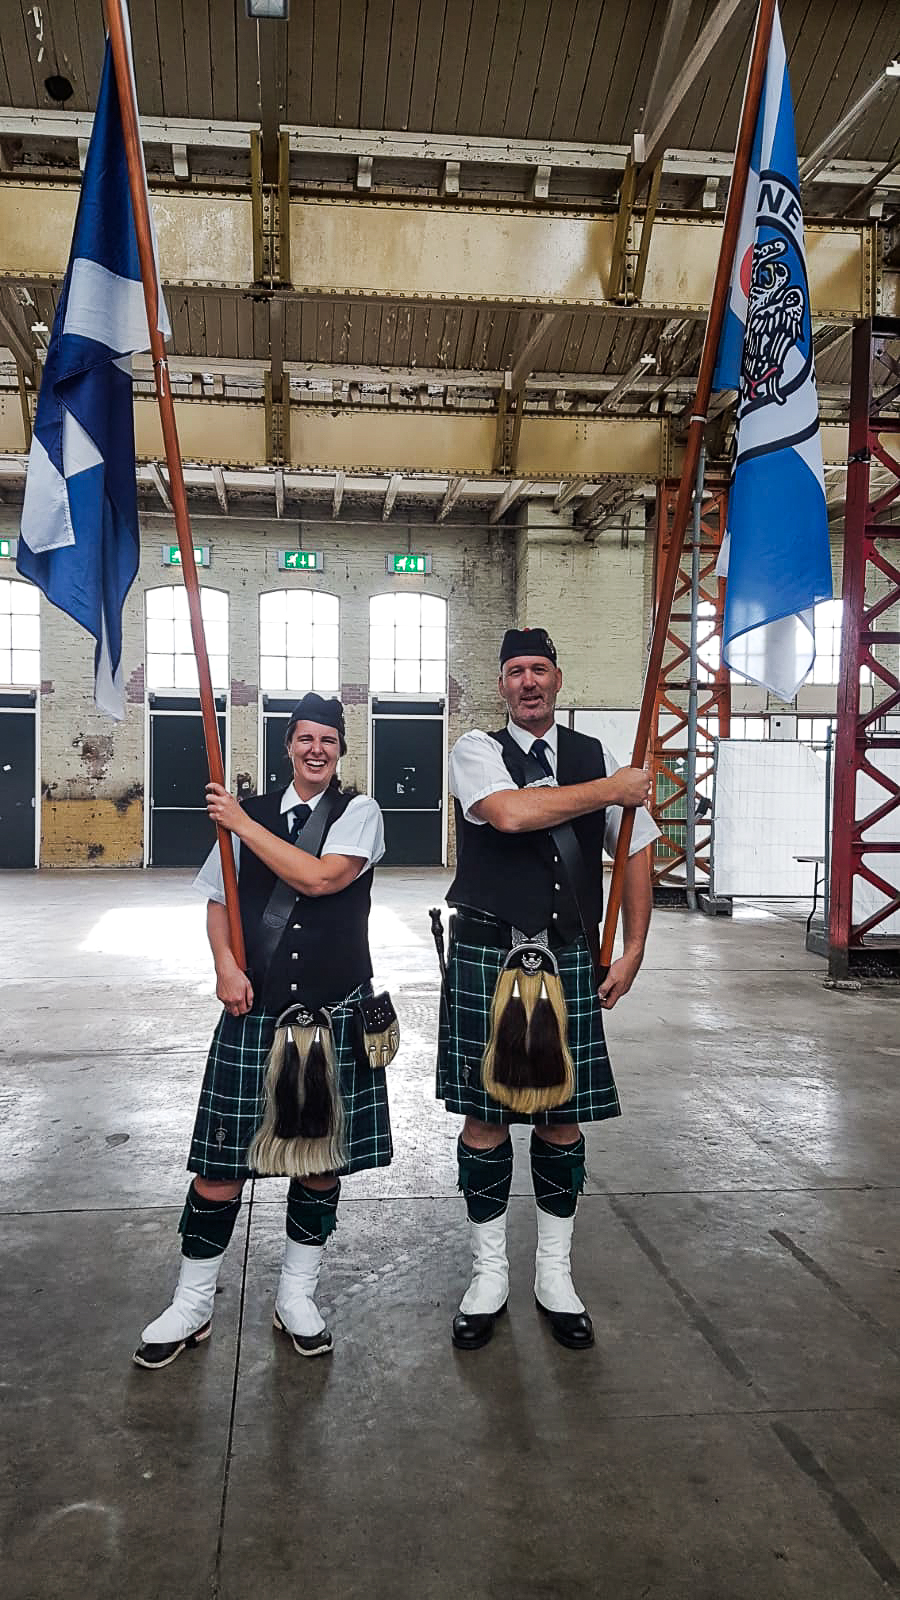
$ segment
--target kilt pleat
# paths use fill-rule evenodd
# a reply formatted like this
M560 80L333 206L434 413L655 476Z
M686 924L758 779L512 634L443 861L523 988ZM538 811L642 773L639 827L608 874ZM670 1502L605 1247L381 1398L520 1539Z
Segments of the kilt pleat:
M230 1181L255 1176L246 1165L246 1152L263 1116L266 1061L275 1032L276 1013L254 1010L239 1018L224 1011L215 1030L208 1055L187 1165L188 1170L213 1180ZM351 1010L349 1006L332 1011L336 1064L345 1117L346 1165L340 1169L342 1175L391 1163L393 1151L385 1071L362 1066L357 1060L351 1037Z
M481 1061L488 1041L490 1008L496 981L507 951L454 939L450 947L445 988L446 1004L441 1004L436 1093L449 1111L470 1115L489 1123L555 1123L595 1121L620 1115L620 1105L605 1042L602 1009L596 993L592 963L586 940L582 938L555 952L568 1012L568 1040L575 1068L575 1092L569 1101L556 1108L533 1114L515 1113L488 1095L481 1083Z

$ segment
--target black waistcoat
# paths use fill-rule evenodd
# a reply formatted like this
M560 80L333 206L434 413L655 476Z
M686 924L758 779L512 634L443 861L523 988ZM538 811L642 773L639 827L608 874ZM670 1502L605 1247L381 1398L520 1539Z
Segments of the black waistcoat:
M573 942L582 930L578 911L549 829L507 834L487 824L480 825L466 821L457 800L456 813L458 865L456 875L447 896L448 904L473 908L492 915L531 936L542 929L555 930L563 942ZM602 858L606 811L600 810L578 818L572 824L587 867L587 882L579 887L591 925L599 926L603 909ZM561 787L607 776L600 741L559 726L557 780ZM519 788L530 780L526 774L524 753L506 729L489 735L500 743L506 767Z
M261 1000L267 1009L278 1012L300 1000L313 1007L336 1002L373 976L367 932L373 872L369 867L346 888L335 894L319 896L297 895L294 908L266 972L261 971L262 960L258 945L262 915L278 878L242 840L240 853L239 898L250 977L257 1005ZM289 817L280 813L282 791L249 797L242 805L249 815L278 837L289 839ZM348 807L353 795L340 794L328 831Z

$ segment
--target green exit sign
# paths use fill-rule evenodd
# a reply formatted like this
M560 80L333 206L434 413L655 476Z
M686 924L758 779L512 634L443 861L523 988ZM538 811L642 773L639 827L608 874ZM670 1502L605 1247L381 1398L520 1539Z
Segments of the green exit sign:
M418 553L392 553L387 555L386 562L387 572L391 574L415 574L422 575L429 574L432 569L432 559L430 555Z
M167 566L182 566L181 554L178 544L173 545L163 545L162 550L162 565ZM198 567L210 567L210 546L194 546L194 553L195 562Z
M324 557L322 551L300 550L283 550L278 552L278 569L282 571L321 571L324 567Z
M0 538L0 559L9 559L16 557L18 540L9 538Z

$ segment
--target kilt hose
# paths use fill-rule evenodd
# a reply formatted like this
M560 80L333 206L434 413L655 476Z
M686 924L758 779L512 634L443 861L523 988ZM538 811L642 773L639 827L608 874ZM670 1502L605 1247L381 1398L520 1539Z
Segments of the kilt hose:
M606 1047L603 1026L603 1011L597 996L591 959L585 937L554 951L568 1011L568 1041L575 1067L575 1093L564 1105L532 1114L517 1113L495 1101L481 1085L481 1062L488 1041L491 1004L496 981L508 950L451 938L445 994L440 1013L436 1093L449 1111L469 1115L488 1123L521 1123L542 1124L597 1121L622 1114ZM467 909L464 916L470 927L479 917Z
M232 1181L257 1176L246 1166L246 1151L263 1117L266 1062L275 1032L276 1013L254 1009L240 1018L223 1011L211 1042L187 1164L188 1170L214 1181ZM352 1008L346 1001L331 1009L337 1071L345 1119L346 1164L339 1169L339 1175L390 1164L393 1151L385 1071L360 1064L354 1051L351 1026ZM348 1000L359 998L372 991L368 984Z

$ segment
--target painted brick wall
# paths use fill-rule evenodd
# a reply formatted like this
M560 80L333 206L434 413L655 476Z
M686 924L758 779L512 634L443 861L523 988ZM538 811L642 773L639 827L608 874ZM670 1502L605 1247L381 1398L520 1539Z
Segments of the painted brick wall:
M351 515L325 521L280 522L240 517L195 519L194 537L211 548L211 563L200 582L228 593L230 616L230 779L248 772L255 786L258 776L258 601L261 591L307 586L338 595L341 601L341 661L349 750L343 769L345 780L365 787L367 778L369 597L395 588L435 593L448 601L450 743L466 728L497 719L496 664L499 637L515 618L515 535L473 523L410 522L398 512L388 524ZM41 860L46 866L140 866L143 848L145 763L144 590L179 581L177 571L161 565L161 547L176 540L171 518L150 516L143 519L143 564L126 606L124 667L127 690L126 718L120 725L98 715L92 702L92 649L85 635L58 611L42 602L41 766L43 790ZM428 578L386 576L385 553L409 548L431 551L435 571ZM325 571L313 574L279 573L276 551L300 545L325 551ZM15 536L16 523L7 512L0 529Z

